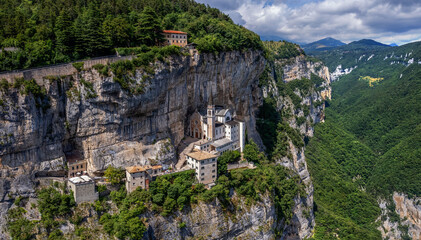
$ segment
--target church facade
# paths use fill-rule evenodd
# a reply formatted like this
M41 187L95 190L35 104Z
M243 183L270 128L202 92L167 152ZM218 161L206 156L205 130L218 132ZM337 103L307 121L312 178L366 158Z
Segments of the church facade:
M195 149L208 152L219 155L226 151L233 150L237 150L241 152L244 150L245 140L245 123L235 118L229 109L225 109L211 104L207 107L206 111L200 112L196 111L190 116L188 130L187 134L192 137L198 139L197 143L195 145Z

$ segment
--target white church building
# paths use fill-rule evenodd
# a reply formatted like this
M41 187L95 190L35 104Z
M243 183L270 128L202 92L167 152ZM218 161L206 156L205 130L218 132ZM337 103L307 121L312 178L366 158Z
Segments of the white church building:
M212 104L207 107L206 112L195 111L190 117L188 129L188 135L194 138L201 139L195 145L195 150L205 151L217 155L219 155L228 150L236 150L243 152L245 144L245 123L236 119L231 113L229 109L225 109L221 107L216 107Z

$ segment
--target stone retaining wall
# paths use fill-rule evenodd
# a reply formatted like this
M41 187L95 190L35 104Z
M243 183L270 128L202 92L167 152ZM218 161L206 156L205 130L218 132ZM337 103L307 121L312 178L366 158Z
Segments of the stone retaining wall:
M6 79L9 83L13 83L16 78L23 78L27 80L34 79L38 85L43 86L44 82L43 78L49 76L55 76L72 75L78 71L73 67L72 63L67 63L30 69L13 71L8 72L0 73L0 79ZM97 64L101 64L105 65L121 60L131 60L134 56L125 56L121 57L115 56L109 56L107 57L103 57L81 61L74 61L77 62L84 62L84 68L88 69Z

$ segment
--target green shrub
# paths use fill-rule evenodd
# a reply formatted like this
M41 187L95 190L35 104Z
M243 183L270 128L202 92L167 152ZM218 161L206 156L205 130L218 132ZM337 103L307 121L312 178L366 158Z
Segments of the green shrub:
M120 184L125 176L125 170L121 168L116 168L112 166L110 166L105 170L104 175L104 176L107 180L109 182L112 184Z
M118 202L118 205L120 209L120 214L111 215L108 213L103 214L100 218L100 224L102 224L105 230L108 234L113 235L120 239L126 239L124 238L135 239L142 239L144 231L146 231L146 228L143 222L139 217L145 210L143 199L144 195L140 193L144 190L138 190L126 196L124 187L122 187L118 194L114 196L113 202L117 196L120 195ZM113 191L112 193L112 199L113 197Z
M300 126L306 122L306 117L300 116L302 117L297 117L296 120L297 126Z
M58 216L65 216L70 213L72 209L75 205L74 199L72 194L62 194L57 190L52 187L48 187L50 188L45 188L38 191L38 208L41 214L42 219L53 219Z
M263 43L264 49L265 47L266 58L270 60L271 61L275 60L288 59L296 57L301 55L305 55L304 51L296 44L290 42L284 41L264 41Z
M314 85L312 81L306 78L301 78L303 79L298 79L288 82L287 84L290 89L294 91L297 89L300 91L302 95L306 95L309 94ZM294 105L296 105L295 102Z
M23 198L22 196L19 196L15 199L14 204L19 207L21 202Z
M325 80L317 75L316 75L312 73L311 74L311 80L313 84L317 87L321 86L325 81Z
M15 78L14 80L13 87L17 89L21 89L20 88L25 80L23 79L25 78L21 78L21 77L19 78Z
M0 84L0 89L4 92L8 92L10 86L9 82L5 79L1 79Z
M182 229L186 227L186 223L184 222L180 222L178 225L179 228Z
M120 84L121 88L125 90L130 90L130 86L131 80L130 78L133 73L135 69L135 64L134 66L133 61L127 60L123 60L112 63L110 67L114 75L114 81Z
M241 156L241 154L237 151L229 151L225 152L219 156L217 162L217 166L218 176L221 176L226 174L227 172L227 167L228 163L231 163L239 160Z
M98 193L101 193L106 191L107 189L106 185L97 185L97 189Z
M7 225L7 229L10 235L13 240L28 240L33 238L33 236L34 232L33 232L35 224L24 217L24 213L26 212L23 208L19 207L15 208L13 208L8 211Z
M250 144L246 144L244 150L243 155L246 160L250 162L257 163L262 163L266 161L265 155L259 151L257 144L252 141L251 142Z
M93 87L93 83L87 81L83 78L81 78L80 81L85 88L85 90L87 93L86 97L87 99L96 98L98 96L95 91Z
M125 48L117 48L115 49L118 54L118 55L122 56L133 55L137 55L141 53L144 53L150 51L150 47L146 46L147 45L143 45L139 47Z
M305 117L309 116L310 114L310 106L308 105L303 105L303 112Z
M74 62L76 63L72 63L72 66L79 72L83 70L84 62Z
M50 233L48 237L48 240L65 240L64 236L63 235L63 234L60 229L56 229Z
M109 75L109 69L108 65L98 64L95 65L91 67L93 68L99 72L102 76L108 77Z

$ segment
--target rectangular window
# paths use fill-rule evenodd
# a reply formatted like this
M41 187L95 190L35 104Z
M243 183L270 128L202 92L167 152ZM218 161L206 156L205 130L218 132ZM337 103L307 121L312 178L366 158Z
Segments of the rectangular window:
M204 181L204 178L201 178L201 181Z
M74 166L73 165L72 170L74 170Z
M79 169L79 166L77 164L76 169Z
M216 172L214 171L216 170L212 170L212 173Z
M213 175L212 178L215 178L215 175Z
M201 169L204 169L204 166L202 166Z
M212 167L215 167L215 164L212 164Z
M204 176L204 173L201 173L201 176Z

